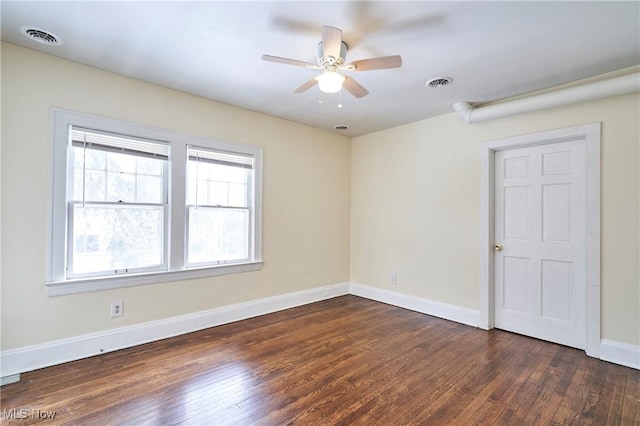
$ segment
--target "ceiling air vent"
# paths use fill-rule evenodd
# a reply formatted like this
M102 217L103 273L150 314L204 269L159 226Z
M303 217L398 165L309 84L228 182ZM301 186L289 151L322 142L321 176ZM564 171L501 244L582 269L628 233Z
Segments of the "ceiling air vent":
M452 83L453 79L448 77L441 77L437 78L434 78L427 81L426 84L427 87L434 88L446 86Z
M47 45L54 46L62 44L61 39L55 35L39 28L33 27L25 26L21 28L22 33L28 38L39 43Z
M334 129L340 131L344 131L348 129L348 126L346 125L336 125L335 124Z

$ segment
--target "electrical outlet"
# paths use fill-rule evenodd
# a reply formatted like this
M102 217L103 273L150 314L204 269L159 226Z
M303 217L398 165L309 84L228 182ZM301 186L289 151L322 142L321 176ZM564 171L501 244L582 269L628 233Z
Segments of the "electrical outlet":
M390 280L390 285L395 286L397 285L397 274L392 272Z
M112 301L111 304L111 318L123 316L123 310L124 304L123 306L123 301Z

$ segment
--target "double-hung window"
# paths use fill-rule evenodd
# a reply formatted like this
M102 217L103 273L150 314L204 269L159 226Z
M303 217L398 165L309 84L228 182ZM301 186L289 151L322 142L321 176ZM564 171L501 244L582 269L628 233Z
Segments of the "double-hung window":
M253 192L250 184L253 174L253 158L241 155L221 152L190 146L187 150L187 233L188 237L187 250L187 265L222 264L232 262L247 261L251 258L250 247L251 228L250 209Z
M67 259L67 278L74 278L135 272L166 271L167 256L165 239L168 227L168 169L169 147L167 143L138 139L70 126L71 143L70 147L72 159L69 163L68 174L69 183Z
M108 119L53 109L53 150L50 236L47 284L51 295L56 295L249 271L261 268L260 228L262 148L255 146L200 138Z

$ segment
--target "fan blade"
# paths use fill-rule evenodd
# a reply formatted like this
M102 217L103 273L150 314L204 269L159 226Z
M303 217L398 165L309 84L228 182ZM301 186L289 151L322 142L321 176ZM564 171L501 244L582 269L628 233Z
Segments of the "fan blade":
M362 71L395 68L402 66L402 60L401 56L397 55L392 56L388 56L375 58L356 61L352 63L345 66L345 68L349 68L354 67L353 71Z
M343 83L343 88L347 90L350 93L357 98L361 98L370 93L355 80L351 77L347 77Z
M293 93L299 94L304 92L308 90L317 84L317 81L314 77L306 82L296 89L295 89Z
M336 28L327 26L322 26L322 33L323 56L328 57L339 58L340 56L342 40L342 31Z
M317 68L316 64L309 63L302 61L291 59L274 56L268 55L263 55L262 60L280 63L299 66L313 68Z

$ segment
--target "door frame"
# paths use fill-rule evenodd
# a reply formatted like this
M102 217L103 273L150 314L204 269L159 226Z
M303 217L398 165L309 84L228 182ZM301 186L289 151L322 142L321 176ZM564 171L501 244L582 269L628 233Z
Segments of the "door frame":
M495 152L510 149L572 141L581 141L585 143L585 186L586 202L585 211L586 229L585 272L586 281L585 310L586 354L599 359L600 353L600 323L601 311L600 272L601 264L600 241L601 237L600 222L600 192L601 122L589 124L493 140L484 142L481 148L482 173L481 178L481 243L480 312L479 327L486 330L494 328L494 191Z

